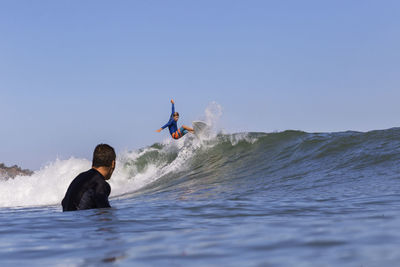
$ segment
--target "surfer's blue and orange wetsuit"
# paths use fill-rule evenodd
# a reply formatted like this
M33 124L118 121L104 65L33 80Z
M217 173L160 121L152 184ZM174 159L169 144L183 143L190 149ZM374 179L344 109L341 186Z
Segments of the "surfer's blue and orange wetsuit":
M177 122L175 121L173 116L175 112L174 104L172 104L172 112L169 120L167 124L160 128L164 129L167 127L168 127L171 135L174 139L178 139L188 133L189 132L182 127L178 129Z

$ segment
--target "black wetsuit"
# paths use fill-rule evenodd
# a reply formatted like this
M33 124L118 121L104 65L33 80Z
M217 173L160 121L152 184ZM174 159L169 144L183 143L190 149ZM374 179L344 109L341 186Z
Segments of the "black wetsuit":
M108 200L108 196L110 195L111 189L110 185L106 182L104 178L98 171L94 169L89 170L80 174L74 179L70 185L62 202L63 211L71 211L87 209L102 208L107 208L111 207Z

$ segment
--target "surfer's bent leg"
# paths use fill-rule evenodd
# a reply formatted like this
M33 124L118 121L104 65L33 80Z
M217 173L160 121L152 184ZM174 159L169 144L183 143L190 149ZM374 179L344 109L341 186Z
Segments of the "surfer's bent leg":
M189 132L182 126L182 127L175 132L170 135L175 139L178 139L182 137Z
M194 133L194 129L190 127L184 125L183 124L181 128L183 128L183 129L192 133Z

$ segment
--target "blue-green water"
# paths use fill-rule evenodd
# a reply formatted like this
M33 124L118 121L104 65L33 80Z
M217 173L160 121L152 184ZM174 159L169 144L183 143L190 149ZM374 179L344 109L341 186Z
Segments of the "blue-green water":
M68 266L108 265L137 266L397 266L400 261L400 128L392 129L365 133L351 132L314 134L292 131L271 134L255 133L220 135L194 145L195 140L188 138L180 143L157 144L139 151L125 153L119 156L119 168L110 183L114 194L110 201L113 208L62 213L58 200L62 198L69 183L79 172L87 167L85 161L73 159L57 163L30 176L0 182L0 219L0 266L22 265L41 266L45 265ZM72 174L62 168L77 164L83 161L81 169ZM39 179L54 183L54 188L46 190L40 183ZM60 177L48 177L48 173L59 173ZM35 205L29 205L29 198L34 199ZM46 203L49 197L55 203Z

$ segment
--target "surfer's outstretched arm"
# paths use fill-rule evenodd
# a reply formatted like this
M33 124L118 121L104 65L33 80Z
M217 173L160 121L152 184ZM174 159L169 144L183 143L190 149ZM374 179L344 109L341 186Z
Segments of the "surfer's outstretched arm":
M156 132L160 132L167 127L170 126L171 122L171 119L169 122L160 128L161 129L156 130Z
M175 100L171 99L172 109L172 111L170 119L167 124L166 124L159 129L155 131L157 132L160 132L167 127L169 127L173 122L173 116L175 112L174 101Z
M171 98L172 110L171 116L175 113L174 100L172 99Z

